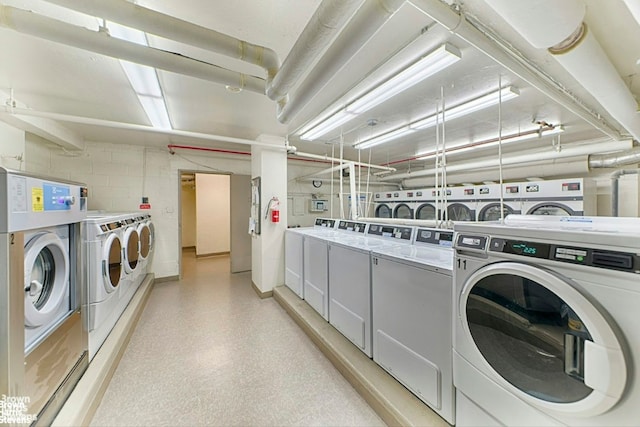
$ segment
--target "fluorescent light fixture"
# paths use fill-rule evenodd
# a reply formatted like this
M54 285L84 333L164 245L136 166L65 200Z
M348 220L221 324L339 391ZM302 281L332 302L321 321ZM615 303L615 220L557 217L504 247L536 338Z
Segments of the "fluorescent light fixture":
M410 133L414 133L414 130L406 126L389 132L388 132L364 141L353 145L355 149L365 149L373 147L382 144L391 140L399 138Z
M558 125L552 128L535 129L517 134L503 137L501 141L503 145L520 141L550 136L564 132L564 126ZM453 146L446 149L447 156L449 156L474 150L474 149L491 147L499 144L500 140L497 138L492 138L492 139ZM431 158L435 158L437 154L435 150L429 150L431 151L416 154L415 159L426 160Z
M448 109L445 112L444 118L446 121L461 117L497 104L501 101L504 102L515 98L520 95L516 88L510 86L494 92L493 92L470 101ZM436 125L439 116L436 114L410 124L410 128L418 130L425 129Z
M501 98L503 102L519 96L519 91L510 85L509 87L504 88L451 108L445 111L444 119L447 121L463 116L499 103ZM407 126L402 127L358 143L354 144L354 148L361 149L367 148L384 143L408 134L412 131L425 129L434 126L438 120L442 121L442 117L439 119L437 114L417 120L411 123ZM404 130L401 132L397 131Z
M450 44L445 43L432 52L370 91L365 94L353 102L346 106L346 110L355 114L360 114L365 112L380 104L390 98L455 63L461 59L460 51L455 47Z
M304 140L313 140L327 133L331 130L340 126L356 116L343 110L340 110L326 119L316 126L305 132L301 134L300 138Z
M121 65L143 108L147 116L153 127L161 129L172 129L172 127L164 98L157 75L155 68L126 61L120 60ZM114 37L141 45L148 46L145 34L141 31L110 22L109 25L109 33Z
M449 66L461 59L461 53L455 46L446 43L398 73L349 104L344 108L312 128L305 130L301 135L301 139L308 140L314 140L347 122L357 115L365 112Z

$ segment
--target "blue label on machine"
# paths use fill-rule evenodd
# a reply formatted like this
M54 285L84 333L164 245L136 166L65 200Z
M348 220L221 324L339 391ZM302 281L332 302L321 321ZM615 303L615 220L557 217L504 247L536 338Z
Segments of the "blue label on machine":
M70 187L61 185L55 185L43 183L44 197L44 211L51 211L70 210L71 207L68 203L70 192Z

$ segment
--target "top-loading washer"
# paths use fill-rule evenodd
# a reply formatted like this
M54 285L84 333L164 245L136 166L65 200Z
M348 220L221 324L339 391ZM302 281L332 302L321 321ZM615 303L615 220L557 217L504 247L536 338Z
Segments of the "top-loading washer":
M0 279L0 370L0 393L4 396L24 396L28 398L27 406L21 413L28 424L36 419L43 423L50 423L87 366L87 335L82 323L82 279L79 271L83 263L80 247L80 223L86 215L87 189L81 184L0 168L0 249L4 262Z
M597 206L596 197L596 186L594 181L590 179L575 178L573 179L567 179L543 181L530 182L522 184L524 188L522 202L522 212L531 215L582 216L591 216L596 215Z
M454 425L455 415L452 363L452 338L451 328L452 306L452 275L453 253L452 248L453 232L449 230L418 228L412 245L390 248L372 248L373 359L381 366L448 422Z
M326 218L316 218L313 227L293 228L285 230L285 285L289 288L301 298L304 298L305 281L304 274L305 270L304 268L305 262L311 263L308 267L308 273L309 286L318 287L320 290L325 288L324 284L328 280L323 272L327 269L327 258L326 251L322 251L323 241L322 236L334 233L337 220ZM324 269L316 264L311 265L313 258L305 258L304 254L305 250L304 236L313 235L317 237L317 240L306 244L309 250L314 252L313 256L320 257L317 261L321 264L324 263Z
M520 221L517 216L509 216L503 224L456 224L454 326L454 382L457 389L457 425L537 425L606 426L637 425L640 418L640 384L635 369L640 363L640 331L638 327L637 308L640 298L638 285L640 270L640 220L635 218L635 224L615 218L586 218L582 221Z

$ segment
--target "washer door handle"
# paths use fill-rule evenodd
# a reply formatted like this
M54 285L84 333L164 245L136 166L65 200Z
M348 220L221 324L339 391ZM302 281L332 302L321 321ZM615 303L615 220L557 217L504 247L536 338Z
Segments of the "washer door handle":
M31 297L35 296L39 293L40 293L43 288L43 284L36 280L32 280L29 284L31 285L25 288L25 292L28 292Z

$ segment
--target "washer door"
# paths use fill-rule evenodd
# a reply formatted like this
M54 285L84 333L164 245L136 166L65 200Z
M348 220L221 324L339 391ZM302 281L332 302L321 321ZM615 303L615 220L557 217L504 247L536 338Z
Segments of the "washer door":
M513 262L503 262L485 266L470 276L463 288L459 301L459 316L467 336L475 345L475 350L483 362L483 369L507 390L543 410L576 417L586 417L603 413L617 403L624 391L627 375L625 360L621 346L612 328L602 315L568 280L540 267Z
M425 220L435 220L436 218L435 208L436 207L431 204L422 204L417 208L416 213L415 215L416 219Z
M106 291L110 293L116 289L120 282L122 274L122 246L119 237L115 234L110 234L104 245L103 250L102 259L103 277Z
M392 211L388 205L382 204L377 207L375 211L375 217L380 218L392 218Z
M69 257L67 244L56 234L49 231L36 235L25 245L24 276L25 304L25 326L32 327L39 327L55 321L60 315L60 310L65 303L70 308L69 293Z
M452 203L447 206L447 212L448 220L457 221L475 221L475 216L474 212L470 208L463 204L459 203Z
M135 227L129 227L125 232L124 237L125 247L124 254L125 254L124 258L125 262L124 263L125 270L128 274L134 271L137 265L140 252L140 241L138 233Z
M393 218L402 219L413 219L413 210L406 204L399 204L394 210Z
M529 210L527 214L532 215L541 215L564 216L573 216L577 215L577 213L565 205L551 202L544 202L546 203L541 203L533 207Z
M147 223L143 223L138 226L137 231L140 241L140 250L139 255L141 260L147 259L151 249L151 231Z
M500 203L493 203L484 207L481 211L478 218L479 221L496 221L501 219ZM515 213L513 209L507 205L503 205L503 210L505 219L507 215Z

